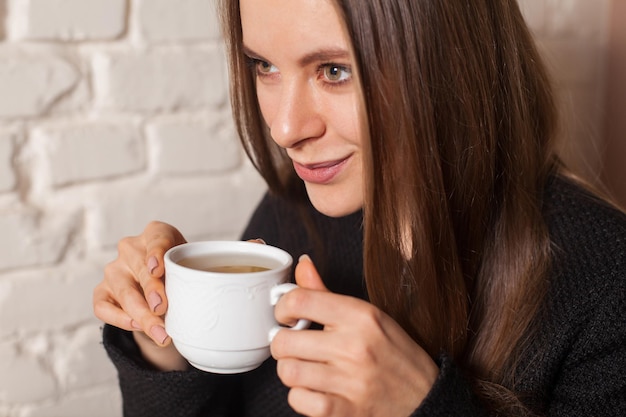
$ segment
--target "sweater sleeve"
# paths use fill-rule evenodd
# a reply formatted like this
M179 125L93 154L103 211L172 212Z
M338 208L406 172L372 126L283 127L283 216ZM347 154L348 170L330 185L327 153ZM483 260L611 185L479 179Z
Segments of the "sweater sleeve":
M193 368L183 372L163 372L155 370L145 361L131 333L106 324L103 333L103 344L118 373L120 390L122 395L124 417L169 417L178 415L193 417L227 417L243 415L241 398L236 397L241 390L242 380L241 375L219 375L203 372ZM268 231L274 230L275 219L268 217L267 204L261 203L253 215L253 226L248 225L247 232L255 237L265 236Z
M232 375L220 375L203 372L193 368L183 372L163 372L153 369L144 359L131 333L106 324L103 331L103 344L118 373L120 390L122 395L124 417L170 417L174 416L197 417L236 417L247 415L244 408L250 400L241 396L243 384L251 385L243 379L256 381L259 373ZM262 237L271 241L275 240L280 216L272 210L272 200L266 196L257 208L246 231L250 238ZM266 385L267 381L261 380L259 384Z
M529 363L535 370L533 379L527 378L528 391L541 400L541 409L548 417L581 417L585 416L608 417L626 416L626 215L605 203L569 181L560 180L552 184L552 191L547 200L547 216L553 243L553 275L542 328L537 337L535 361Z
M410 417L443 417L452 416L475 417L485 417L490 414L482 408L471 388L470 383L447 355L442 355L437 361L440 368L440 373L431 390L420 406Z
M194 416L226 417L239 415L232 400L239 384L238 377L229 375L218 375L202 372L194 368L183 372L162 372L152 369L143 359L130 332L106 325L103 332L104 345L110 358L117 369L123 401L124 417L170 417L176 415L193 417Z
M438 360L440 374L432 390L419 408L410 417L425 417L450 416L455 415L467 417L480 417L488 415L479 405L476 397L472 392L470 383L447 355L442 355ZM266 240L268 244L277 244L291 252L295 257L300 253L309 253L313 250L311 242L305 239L306 231L296 212L273 196L266 195L243 234L242 239L252 239L260 237ZM343 250L341 260L332 263L333 280L337 279L338 266L346 257L345 248L355 241L357 246L346 253L360 252L360 245L362 237L357 233L358 227L346 230L341 229L339 234L331 239L334 243L347 236L349 240L333 248ZM336 229L337 225L332 219L324 219L324 223L319 227L323 234L323 239L328 239L327 233ZM350 261L351 264L361 266L362 258ZM327 286L332 287L335 282L326 282ZM332 258L334 254L330 253L326 257ZM358 269L358 274L362 275L362 270Z
M618 283L604 287L590 288L587 305L579 308L580 319L575 321L568 334L563 335L569 338L567 354L560 365L559 371L555 376L546 415L553 417L581 417L586 416L609 417L626 416L626 284L626 276L622 276L618 281L607 279L607 283Z
M571 285L580 284L580 288L560 287L547 320L525 367L520 372L520 386L517 393L524 406L535 412L534 416L549 417L626 417L626 338L626 277L604 275L604 284L597 283L593 286L584 285L574 279L566 282ZM450 416L477 417L497 414L484 408L483 403L472 390L472 384L455 365L450 358L444 355L438 361L440 374L431 391L411 417L427 417ZM496 415L510 416L507 412ZM585 301L579 301L584 294Z

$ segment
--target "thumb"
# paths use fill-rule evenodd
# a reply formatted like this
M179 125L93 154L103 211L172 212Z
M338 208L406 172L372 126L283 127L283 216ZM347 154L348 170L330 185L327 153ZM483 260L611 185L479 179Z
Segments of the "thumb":
M314 290L323 291L328 291L311 259L308 255L305 254L300 257L295 270L295 275L296 283L301 287Z

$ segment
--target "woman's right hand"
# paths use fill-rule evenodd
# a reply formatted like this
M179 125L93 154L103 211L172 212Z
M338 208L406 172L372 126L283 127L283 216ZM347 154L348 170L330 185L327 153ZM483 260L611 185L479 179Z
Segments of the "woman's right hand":
M181 233L171 225L159 222L150 222L141 235L122 239L118 244L118 257L106 266L103 280L95 287L93 295L93 307L96 316L106 323L133 332L135 339L145 358L159 370L180 370L188 368L188 364L175 349L165 330L163 317L167 309L167 299L165 294L163 257L166 251L172 247L186 242Z

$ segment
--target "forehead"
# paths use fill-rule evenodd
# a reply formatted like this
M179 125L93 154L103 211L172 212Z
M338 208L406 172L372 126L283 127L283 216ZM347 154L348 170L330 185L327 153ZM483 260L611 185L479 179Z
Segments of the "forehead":
M244 45L258 52L271 52L260 50L265 48L278 49L300 49L308 47L319 48L320 46L336 48L342 47L346 49L348 44L343 24L335 4L332 0L240 0L240 8Z

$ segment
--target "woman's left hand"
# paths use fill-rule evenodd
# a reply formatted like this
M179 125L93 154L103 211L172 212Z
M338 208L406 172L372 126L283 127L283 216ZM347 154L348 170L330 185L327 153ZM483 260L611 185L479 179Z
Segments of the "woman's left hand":
M303 256L296 268L296 280L300 288L283 296L276 307L275 314L278 321L284 323L292 323L301 317L324 325L323 331L299 331L281 330L271 343L272 356L278 361L277 369L278 375L285 385L291 388L288 399L291 406L296 412L309 416L364 416L407 417L419 406L432 387L440 371L430 357L394 320L370 303L351 297L334 294L327 290L309 257Z

